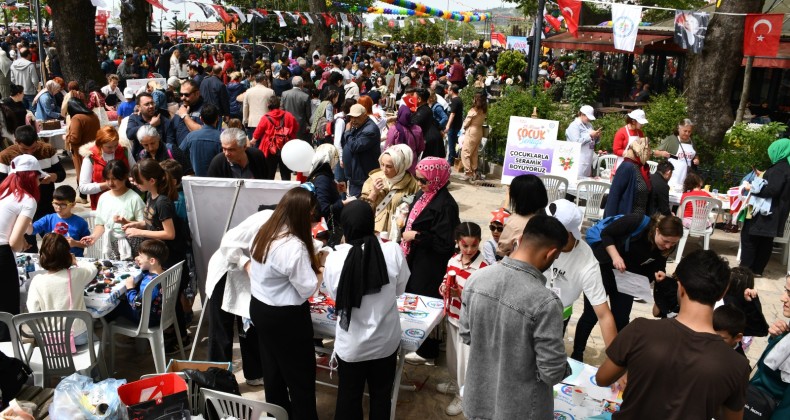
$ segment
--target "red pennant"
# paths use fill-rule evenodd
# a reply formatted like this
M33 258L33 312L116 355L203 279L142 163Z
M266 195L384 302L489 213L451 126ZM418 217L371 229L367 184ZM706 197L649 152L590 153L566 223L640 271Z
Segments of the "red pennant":
M52 12L50 6L46 5L45 8L45 9L50 16L52 15Z
M391 21L388 21L388 26L391 27L391 28L395 26L395 22L393 20L389 20Z
M226 24L231 22L232 18L225 10L221 5L214 4L210 5L215 9L221 18Z
M420 24L425 25L425 19L421 18L419 20Z
M496 41L498 42L500 46L502 46L506 45L506 38L504 34L503 33L495 32L491 32L491 42Z
M560 11L565 20L568 30L574 37L578 38L578 29L582 4L580 0L557 0L560 8Z
M784 14L748 14L745 19L744 46L744 56L754 56L777 57L783 22Z
M159 0L146 0L148 3L155 7L159 8L164 11L167 12L168 10L163 6Z
M549 25L556 31L559 31L561 27L561 24L559 20L552 15L550 14L546 14L545 13L544 18Z

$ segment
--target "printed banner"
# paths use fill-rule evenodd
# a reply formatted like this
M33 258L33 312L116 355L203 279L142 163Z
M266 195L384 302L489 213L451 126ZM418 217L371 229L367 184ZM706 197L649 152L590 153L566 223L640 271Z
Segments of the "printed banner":
M507 36L507 48L522 51L527 54L529 50L529 45L527 41L527 37L511 36Z
M615 49L626 51L633 52L637 37L639 24L641 20L641 7L615 3L611 4L613 28L613 37Z
M674 40L677 45L694 53L700 53L702 50L709 20L709 14L702 12L695 12L691 10L675 10L675 25Z
M575 184L578 171L578 164L580 157L580 144L576 143L556 140L559 126L558 121L511 116L509 123L502 178L502 183L509 185L513 178L519 175L526 174L544 175L548 174L561 176L567 179L571 184Z

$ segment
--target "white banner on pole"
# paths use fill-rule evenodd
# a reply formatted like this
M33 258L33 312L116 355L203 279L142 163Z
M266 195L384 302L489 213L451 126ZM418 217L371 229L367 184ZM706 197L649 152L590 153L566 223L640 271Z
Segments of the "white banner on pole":
M619 50L633 52L637 37L638 29L641 19L641 7L616 3L611 3L614 47Z
M144 79L127 79L127 87L132 88L137 93L142 87L146 86L149 81L156 81L160 86L165 87L166 85L166 78L148 78Z

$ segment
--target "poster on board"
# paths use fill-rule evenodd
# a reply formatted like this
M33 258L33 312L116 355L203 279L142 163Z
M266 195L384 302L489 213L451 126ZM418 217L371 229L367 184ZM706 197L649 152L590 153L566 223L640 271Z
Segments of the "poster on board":
M570 184L575 184L578 171L577 165L580 154L580 144L557 140L559 121L510 116L501 183L509 185L514 177L524 174L546 175L548 174L561 176L567 179Z
M507 48L510 49L522 51L526 54L529 50L529 46L527 41L527 37L511 36L507 36Z
M144 79L127 79L127 87L132 88L135 92L139 91L142 87L146 86L149 81L156 81L159 85L165 87L166 85L166 78L148 78Z

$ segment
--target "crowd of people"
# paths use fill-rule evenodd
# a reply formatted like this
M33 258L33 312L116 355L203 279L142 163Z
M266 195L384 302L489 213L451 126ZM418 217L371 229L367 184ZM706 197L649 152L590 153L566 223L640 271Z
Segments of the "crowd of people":
M582 362L591 330L599 322L608 357L597 373L597 384L625 386L624 401L615 418L740 418L750 393L761 392L777 402L773 419L790 416L790 339L787 319L768 325L761 311L753 277L763 275L774 237L781 236L790 208L790 139L776 140L767 151L773 165L744 187L758 202L742 229L741 267L733 268L714 251L696 251L684 257L673 275L666 266L689 222L670 213L668 185L682 183L688 198L702 195L689 119L680 122L676 131L652 151L641 127L648 122L642 109L629 113L613 144L618 160L602 221L582 236L582 213L564 198L550 202L543 182L536 175L518 175L509 186L507 208L492 205L488 241L480 225L466 220L449 188L454 164L462 167L464 181L478 178L478 155L496 52L446 48L380 49L341 43L333 54L310 53L301 43L292 44L275 62L239 60L217 48L186 56L166 39L156 48L140 48L124 56L113 45L99 45L106 82L64 82L55 53L47 53L46 70L51 77L39 91L28 47L12 45L16 62L0 52L0 75L11 65L2 105L3 137L11 143L0 154L0 276L16 276L15 252L38 252L46 274L34 279L26 304L29 310L85 309L81 288L96 272L72 258L101 242L104 258L136 261L143 274L128 281L125 301L110 316L139 322L141 292L156 275L191 256L190 232L181 180L185 176L249 179L293 179L282 155L285 144L298 138L316 148L306 182L287 192L275 207L262 209L225 233L209 264L206 281L209 360L232 361L234 330L238 330L244 376L249 386L264 386L267 401L284 407L293 419L316 419L315 345L308 301L319 289L334 300L338 320L331 364L339 373L336 419L361 419L366 384L370 419L388 418L401 333L396 297L404 293L446 299L446 325L435 330L405 361L414 365L435 364L445 339L449 381L437 385L437 391L455 396L444 413L472 418L549 418L553 409L552 386L571 374L563 341L576 302L583 294L584 310L576 326L571 357ZM591 176L602 131L593 129L594 109L584 105L565 135L583 146L579 176ZM618 290L618 281L626 272L644 278L654 288L656 320L630 319L634 297ZM66 142L76 174L76 189L61 183L67 178L57 149L37 136L36 121L65 120ZM179 336L167 338L168 353L189 347L190 300L175 306ZM744 342L767 334L772 337L751 381ZM0 310L14 314L21 310L16 282L1 285ZM167 76L165 87L152 80L137 90L126 82L156 73ZM96 214L93 232L75 212L76 205L86 205ZM790 276L782 298L784 317L790 319ZM154 293L151 320L161 316L161 297ZM181 293L189 295L191 270L183 270ZM474 89L473 103L463 104L461 90ZM84 326L75 326L75 342L84 343ZM665 157L652 174L647 160Z

